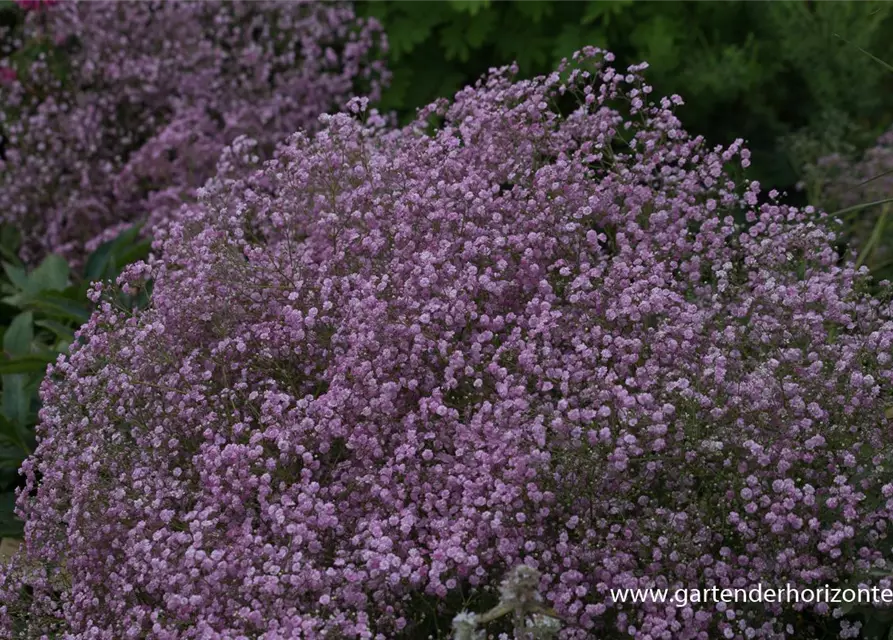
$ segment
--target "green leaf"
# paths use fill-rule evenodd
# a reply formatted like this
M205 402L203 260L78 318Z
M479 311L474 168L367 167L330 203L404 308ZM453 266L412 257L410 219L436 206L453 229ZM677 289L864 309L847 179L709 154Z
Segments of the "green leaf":
M484 45L491 31L496 25L497 15L493 12L486 12L479 15L473 20L472 20L465 33L465 39L470 46L476 49Z
M15 225L5 224L0 227L0 245L12 251L17 251L21 242L21 232Z
M150 254L152 241L150 240L145 240L134 244L121 251L120 253L113 257L112 265L117 270L125 266L146 258ZM117 272L111 275L117 275Z
M11 251L6 247L0 244L0 254L3 258L12 263L18 265L22 264L16 253Z
M2 375L2 394L2 415L17 427L27 424L28 415L31 403L31 394L27 386L27 376L23 374ZM19 433L19 439L22 439L23 434Z
M409 90L412 85L412 76L413 72L412 68L398 64L394 65L391 70L393 74L390 85L383 90L380 102L380 108L384 113L393 110L407 103L407 95Z
M17 295L7 296L3 297L1 301L5 304L9 306L17 308L22 308L24 305L24 301L28 298L23 294L15 294Z
M518 27L518 31L502 27L494 32L493 45L504 60L514 60L525 74L531 70L540 68L549 61L551 52L549 47L554 43L555 35L544 35L541 29L534 28L529 24L523 24L513 23Z
M57 356L53 355L53 357L36 355L32 355L19 358L15 358L7 360L0 360L0 374L43 373L49 364L55 362Z
M685 32L683 28L670 18L658 14L650 20L640 22L630 34L630 39L643 53L643 57L649 60L655 60L659 65L661 69L674 69L677 65L676 41L679 34ZM728 62L722 69L737 68L744 65L735 65Z
M14 513L15 501L15 495L13 491L8 491L0 494L0 537L13 537L17 538L22 537L24 529L24 523L16 517Z
M100 280L104 277L114 246L114 241L108 241L101 244L88 258L84 270L84 279L89 282Z
M17 470L26 457L31 454L36 444L34 433L0 415L0 472L6 481L15 482L17 478L9 478L8 472Z
M21 261L17 254L21 240L21 234L17 227L9 224L0 226L0 255L13 264L17 265L21 265Z
M91 313L85 305L59 293L46 291L30 297L23 301L23 306L43 313L54 318L70 321L79 325L89 320Z
M29 282L27 273L23 267L5 262L2 263L3 269L10 281L18 290L25 290L28 286Z
M450 5L457 13L465 13L471 16L476 16L481 10L490 6L490 0L449 0Z
M7 473L10 469L14 472L21 467L22 462L27 458L25 452L19 445L0 445L0 469Z
M27 355L31 350L31 344L34 338L33 319L33 314L30 312L24 312L15 317L3 337L3 343L4 351L13 356L20 356Z
M37 320L34 325L50 330L59 339L68 341L70 344L74 339L74 332L70 327L55 320Z
M68 286L69 274L69 267L65 259L56 254L50 254L43 261L28 277L28 286L26 290L30 293L35 293L48 290L55 291L62 291Z
M603 31L598 27L585 28L572 24L567 24L561 31L553 44L552 53L552 57L558 61L562 58L569 57L576 51L586 46L605 47L607 44L607 39Z
M384 2L368 2L356 7L357 13L363 17L373 17L383 24L387 24L389 15L391 15L391 4Z
M440 43L443 49L445 59L450 61L457 60L464 62L468 60L470 52L465 36L467 29L466 25L457 20L453 20L445 26L440 32Z
M620 13L626 8L633 4L633 0L591 0L587 5L586 9L581 19L581 24L588 25L601 20L603 26L608 26L611 17Z
M405 54L410 53L430 36L434 25L428 24L420 24L407 18L398 18L388 23L388 42L393 60L398 60Z
M860 636L867 640L870 639L880 640L883 638L889 638L891 616L889 610L880 609L870 605L861 605L857 608L857 612L863 617L863 623Z
M540 23L543 18L552 15L554 7L553 3L546 0L526 0L516 3L512 6L516 11L527 19L534 23Z
M128 228L113 239L103 243L88 257L84 272L84 279L89 282L103 279L114 275L109 271L114 269L114 264L123 265L145 257L151 247L151 240L144 240L132 246L137 238L142 226L138 224Z
M22 451L21 442L21 434L16 425L8 419L4 415L0 415L0 442L6 443L8 445L12 445L17 453L15 454L20 456Z

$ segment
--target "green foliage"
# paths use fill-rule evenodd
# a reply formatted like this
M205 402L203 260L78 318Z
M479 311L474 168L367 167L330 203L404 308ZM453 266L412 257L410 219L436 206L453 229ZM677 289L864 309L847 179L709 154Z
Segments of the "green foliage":
M14 491L20 480L17 471L23 461L36 447L34 429L40 404L38 392L48 364L55 362L59 354L66 352L75 339L75 330L91 316L91 305L86 296L91 281L114 279L125 265L148 256L150 242L139 237L139 226L132 227L113 240L103 244L90 256L82 270L74 273L62 256L50 255L29 272L17 257L19 238L15 229L8 226L0 228L0 252L3 274L0 278L0 333L3 349L0 359L0 515L0 537L20 536L22 524L13 515Z
M890 218L893 213L893 187L891 163L893 155L889 142L881 143L865 152L860 146L851 142L852 136L839 136L844 140L833 147L834 155L818 163L806 163L803 182L810 203L829 212L843 223L840 238L841 244L854 249L858 266L867 265L877 281L893 279L893 224ZM840 38L867 60L893 80L893 65L845 39ZM800 140L799 145L807 146L811 142ZM808 159L814 155L807 152L802 155Z
M850 142L864 147L893 120L893 82L877 64L842 39L885 60L893 55L893 4L882 2L813 2L805 0L766 2L682 3L599 0L576 2L467 0L460 2L379 2L358 4L358 11L377 17L384 25L391 46L390 63L395 77L380 106L384 110L396 110L403 121L410 119L417 108L474 81L489 68L517 61L523 76L549 72L557 60L588 44L613 50L622 66L647 60L651 66L648 76L658 94L679 93L688 103L679 111L686 127L719 144L744 136L753 153L753 176L765 185L794 192L802 166L839 145L844 134ZM835 121L840 134L829 139L828 120Z

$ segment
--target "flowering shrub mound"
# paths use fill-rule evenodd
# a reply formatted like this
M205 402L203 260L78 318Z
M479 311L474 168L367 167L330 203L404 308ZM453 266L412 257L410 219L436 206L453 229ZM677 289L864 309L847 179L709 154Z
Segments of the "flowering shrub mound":
M374 23L357 20L348 5L282 1L244 2L154 2L69 1L32 7L6 58L0 50L0 102L3 106L0 123L0 217L26 229L32 254L55 251L81 256L86 241L115 235L114 225L142 220L150 215L162 221L212 175L220 152L239 135L253 135L266 149L297 129L313 124L318 114L338 106L358 89L376 96L384 73L382 63L371 59L378 44L385 44Z
M748 153L738 143L724 150L687 135L672 112L679 97L652 102L637 66L618 74L609 55L589 49L548 77L516 82L508 68L421 112L415 125L394 132L355 99L351 114L325 116L319 134L294 134L257 172L238 168L255 162L253 145L241 137L223 157L219 174L166 230L161 261L132 267L115 287L95 290L100 306L70 354L52 367L43 390L39 451L24 466L29 484L19 501L28 551L7 568L0 592L2 625L28 637L57 634L70 638L428 637L462 610L483 611L497 603L498 580L521 563L535 569L544 605L561 617L563 638L818 638L830 628L852 636L859 626L835 619L828 605L614 603L610 588L776 585L889 584L873 575L890 561L891 440L885 410L891 401L893 322L889 303L863 295L868 273L838 264L832 236L814 211L757 203L759 185L733 181L727 165L747 166ZM126 303L152 280L151 303L141 310Z

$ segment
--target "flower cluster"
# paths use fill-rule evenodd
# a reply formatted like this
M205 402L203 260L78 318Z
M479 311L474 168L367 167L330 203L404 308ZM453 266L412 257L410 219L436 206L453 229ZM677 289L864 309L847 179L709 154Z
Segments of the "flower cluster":
M41 10L42 8L56 4L58 0L14 0L14 2L24 10Z
M867 272L841 263L820 214L759 200L759 185L731 179L750 156L739 141L724 149L687 134L674 114L679 96L654 100L639 65L618 73L610 55L589 48L548 76L519 82L508 67L421 111L412 126L394 130L356 99L347 113L322 117L320 132L295 134L255 171L255 145L240 137L221 158L219 174L164 228L162 259L130 268L115 287L96 287L97 313L81 331L78 346L51 368L43 390L39 449L23 468L28 483L17 504L26 522L26 549L0 580L0 631L94 639L421 637L449 627L459 611L489 611L501 598L494 586L511 568L526 565L538 603L561 619L560 638L710 639L819 638L830 627L849 635L856 627L823 604L773 605L611 601L611 589L747 587L757 583L808 586L855 581L889 584L874 573L890 569L889 523L893 513L893 446L886 411L893 399L893 313L889 302L866 296ZM128 302L152 285L148 307Z
M220 151L240 135L252 135L266 150L297 129L315 124L317 115L336 108L357 92L375 97L387 75L377 55L385 43L375 23L357 20L349 5L286 1L194 2L176 0L160 2L71 1L58 4L28 0L23 27L7 37L9 51L0 54L0 217L26 231L28 257L53 250L78 258L90 240L116 234L115 226L151 218L162 221L213 174Z

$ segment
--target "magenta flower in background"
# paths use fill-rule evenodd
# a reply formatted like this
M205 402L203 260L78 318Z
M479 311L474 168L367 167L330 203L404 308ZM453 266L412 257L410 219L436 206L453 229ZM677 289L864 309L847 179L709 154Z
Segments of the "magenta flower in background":
M318 133L294 133L267 163L258 162L257 144L242 136L222 155L217 175L198 191L199 200L162 224L160 259L131 267L115 288L96 286L99 311L81 331L82 342L52 367L43 388L39 449L24 467L28 484L17 505L26 522L26 548L0 578L0 633L97 639L429 637L463 609L485 611L502 576L521 563L531 566L544 602L566 621L560 638L680 639L818 637L830 628L848 638L859 628L822 603L799 607L613 602L610 589L849 584L890 586L893 497L889 408L893 403L893 317L888 286L878 298L867 297L868 273L840 261L822 215L775 203L758 204L759 185L730 177L750 156L739 140L726 149L688 135L673 112L680 97L653 99L638 66L617 73L608 54L589 49L551 76L517 82L506 68L424 110L410 127L391 131L357 99L348 113L323 117ZM143 290L149 278L155 283L148 308L133 311L121 296Z
M14 0L15 3L24 10L39 10L44 7L48 7L57 4L59 0Z

